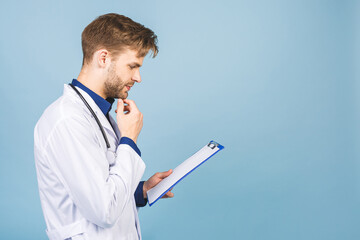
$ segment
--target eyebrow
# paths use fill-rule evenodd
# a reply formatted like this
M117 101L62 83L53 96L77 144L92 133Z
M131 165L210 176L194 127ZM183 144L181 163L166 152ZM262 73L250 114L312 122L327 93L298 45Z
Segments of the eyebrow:
M136 62L133 62L128 65L135 65L137 67L141 67L143 65L140 65L140 64Z

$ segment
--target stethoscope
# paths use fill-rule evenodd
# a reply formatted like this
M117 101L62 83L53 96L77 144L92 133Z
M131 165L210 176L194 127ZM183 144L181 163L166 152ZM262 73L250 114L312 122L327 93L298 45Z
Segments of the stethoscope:
M69 83L69 84L74 90L78 95L84 103L91 113L92 115L95 119L101 131L103 136L106 143L107 148L109 149L110 147L110 145L107 137L103 127L100 122L97 116L93 110L85 99L82 95L76 88L73 84Z

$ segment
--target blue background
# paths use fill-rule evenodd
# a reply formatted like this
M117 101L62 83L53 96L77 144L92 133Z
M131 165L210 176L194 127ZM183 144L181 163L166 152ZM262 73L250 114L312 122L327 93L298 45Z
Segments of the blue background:
M63 93L63 84L77 77L81 67L82 57L80 36L83 29L97 16L111 12L124 14L152 29L158 35L160 52L156 59L146 58L141 70L143 82L132 88L129 98L134 99L144 115L144 125L138 143L147 166L144 180L156 172L173 168L213 138L226 148L183 180L174 190L175 198L159 201L154 206L142 208L140 215L143 239L360 239L360 166L359 89L360 69L360 6L359 1L219 1L186 1L2 1L0 11L0 81L1 123L0 134L0 188L0 239L46 239L45 228L38 192L33 153L33 128L46 107Z

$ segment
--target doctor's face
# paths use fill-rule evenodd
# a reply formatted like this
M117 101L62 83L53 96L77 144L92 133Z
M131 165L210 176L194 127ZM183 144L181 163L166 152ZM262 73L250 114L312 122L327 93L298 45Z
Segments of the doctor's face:
M116 60L112 61L109 67L107 77L104 84L104 89L105 95L109 98L117 98L126 99L128 96L128 92L135 83L136 82L141 83L140 68L142 65L144 57L137 57L138 52L134 50L126 49L116 57Z

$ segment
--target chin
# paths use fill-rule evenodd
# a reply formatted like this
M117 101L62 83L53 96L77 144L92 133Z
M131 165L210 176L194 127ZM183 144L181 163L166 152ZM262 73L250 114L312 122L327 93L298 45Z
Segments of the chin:
M119 98L124 100L125 99L128 97L128 93L127 92L125 93L120 95Z

